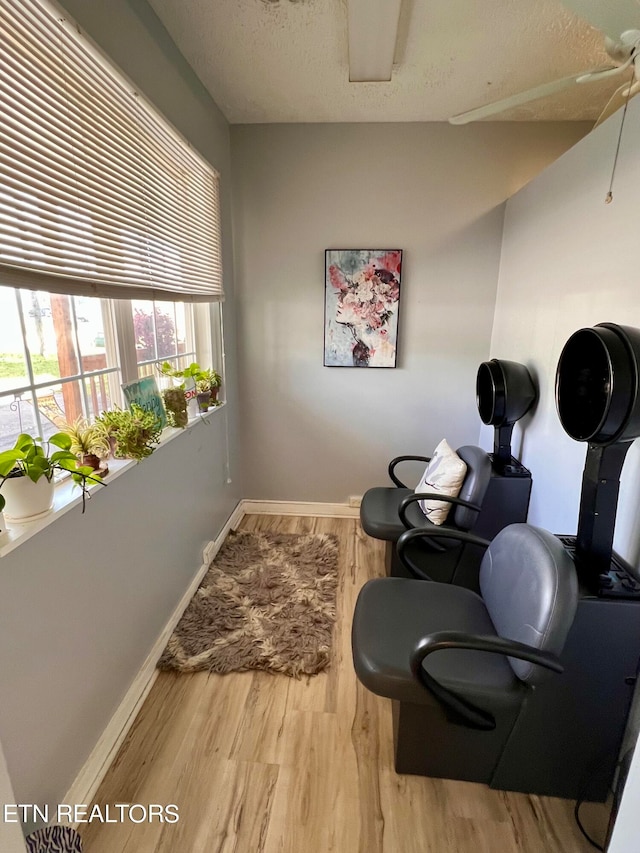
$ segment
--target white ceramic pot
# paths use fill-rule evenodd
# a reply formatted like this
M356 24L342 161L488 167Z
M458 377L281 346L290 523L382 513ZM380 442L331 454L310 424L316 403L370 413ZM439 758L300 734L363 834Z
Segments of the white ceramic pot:
M54 483L50 482L43 476L35 483L29 478L25 476L6 479L2 485L2 493L7 501L4 512L6 520L20 522L29 521L39 517L51 511L54 500Z

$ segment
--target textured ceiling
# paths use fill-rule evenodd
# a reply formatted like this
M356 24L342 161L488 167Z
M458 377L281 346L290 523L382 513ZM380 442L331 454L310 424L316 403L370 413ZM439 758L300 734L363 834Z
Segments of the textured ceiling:
M455 114L582 70L610 64L602 48L602 34L566 9L558 0L403 0L392 82L385 83L348 83L347 0L148 0L180 49L231 123L403 121L442 121ZM495 120L594 120L619 82L571 86L570 90L496 116Z

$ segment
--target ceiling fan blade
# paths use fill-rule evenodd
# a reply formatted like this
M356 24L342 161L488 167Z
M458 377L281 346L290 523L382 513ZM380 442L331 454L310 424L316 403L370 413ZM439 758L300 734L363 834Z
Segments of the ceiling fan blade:
M640 27L640 4L635 0L560 0L564 6L589 23L602 31L611 38L617 41L624 31Z
M623 74L633 63L633 55L620 65L612 67L599 69L594 69L583 73L577 76L576 81L578 83L594 82Z
M583 72L556 80L489 104L454 116L449 119L450 124L464 124L500 113L509 109L540 98L554 94L575 84L577 79L594 72Z

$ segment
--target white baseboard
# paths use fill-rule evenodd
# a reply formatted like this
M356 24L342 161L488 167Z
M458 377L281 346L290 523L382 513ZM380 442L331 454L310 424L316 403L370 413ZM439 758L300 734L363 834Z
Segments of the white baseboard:
M236 528L245 513L240 502L236 507L219 534L214 541L208 543L203 550L203 562L172 614L126 694L80 772L62 801L67 804L90 804L134 721L158 674L156 665L173 631L203 578L210 564L230 531Z
M245 514L242 505L242 500L237 505L225 524L217 538L213 541L208 543L203 550L203 564L207 567L216 555L230 531L235 530L241 521Z
M330 517L359 517L359 508L338 503L304 502L285 502L266 500L242 500L241 505L244 514L264 514Z

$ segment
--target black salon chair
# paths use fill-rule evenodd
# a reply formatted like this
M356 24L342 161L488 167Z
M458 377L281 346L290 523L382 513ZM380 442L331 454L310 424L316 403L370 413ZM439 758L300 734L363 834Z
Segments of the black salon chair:
M356 675L366 688L393 701L395 764L397 772L480 782L491 784L503 758L518 739L518 719L526 713L527 697L552 673L563 672L559 657L575 614L577 602L577 579L572 559L557 538L546 531L523 523L505 527L494 539L483 557L480 573L481 596L461 586L400 578L382 578L366 582L357 600L352 628L352 649ZM432 530L429 537L447 537L447 530ZM535 781L536 749L530 757Z
M367 490L362 499L360 510L360 518L363 529L368 535L387 542L387 570L389 574L403 576L407 574L397 559L393 545L407 529L419 528L429 530L441 529L428 520L418 504L420 500L436 499L451 503L453 507L446 521L446 528L456 531L469 531L477 520L491 476L491 463L488 454L481 447L465 445L457 449L457 453L467 466L465 478L457 498L431 493L417 493L398 478L395 468L402 462L411 461L429 462L431 458L422 456L400 456L390 461L388 469L394 487L378 487ZM421 543L415 547L428 552L424 555L434 579L450 583L458 571L463 586L466 578L471 578L467 584L474 588L477 576L477 560L465 560L459 541L441 537L436 541Z

